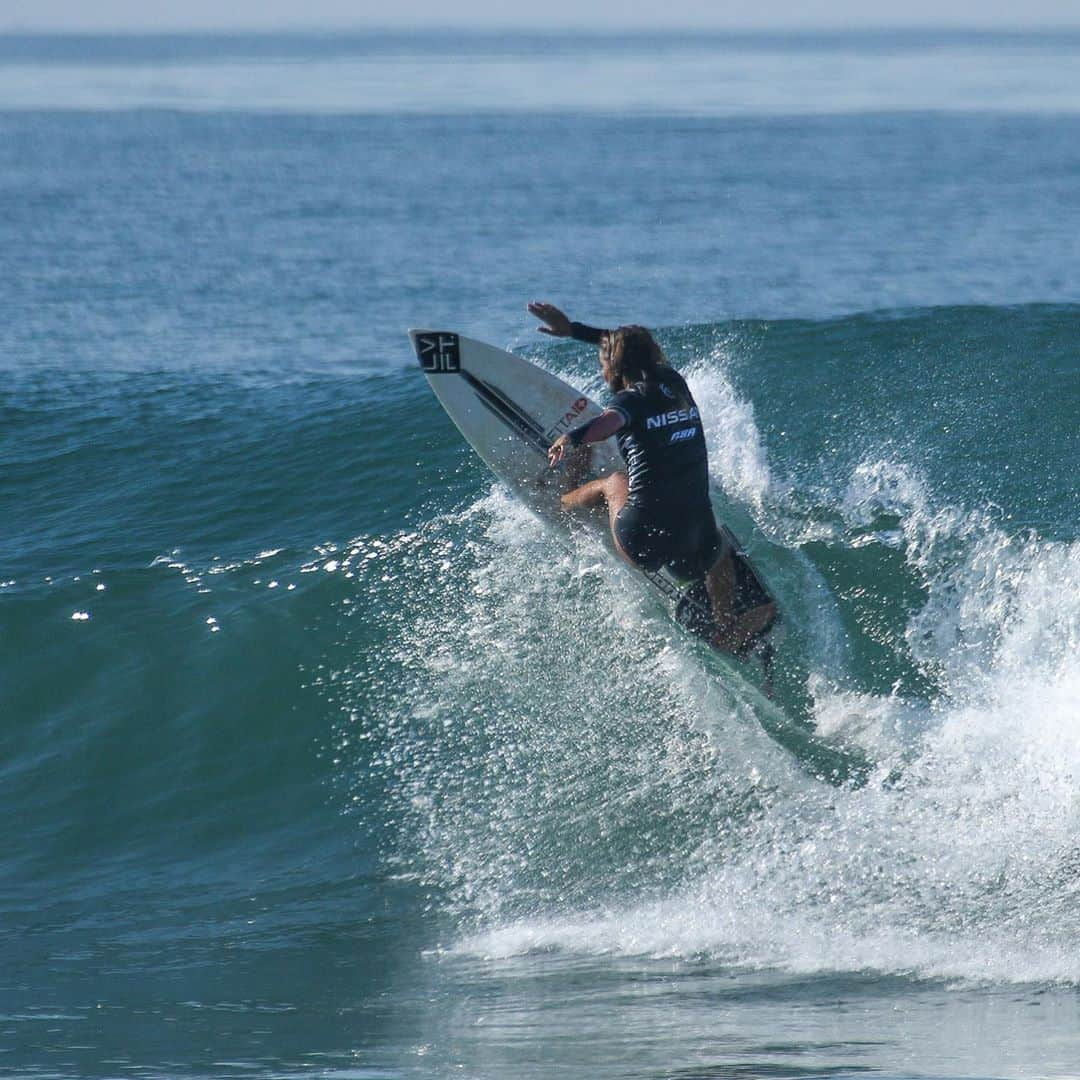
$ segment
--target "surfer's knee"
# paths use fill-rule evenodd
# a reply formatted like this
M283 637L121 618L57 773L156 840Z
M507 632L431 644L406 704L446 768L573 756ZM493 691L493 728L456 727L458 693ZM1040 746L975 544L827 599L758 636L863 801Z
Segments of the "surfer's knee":
M625 472L614 472L603 479L604 489L604 496L609 508L610 513L614 518L626 503L628 496L628 482Z
M727 633L724 647L740 659L747 659L767 648L771 658L771 647L766 640L774 627L778 617L778 606L773 600L742 613L732 620Z
M571 511L581 509L590 509L598 505L606 499L605 478L590 481L562 495L560 501L563 511Z

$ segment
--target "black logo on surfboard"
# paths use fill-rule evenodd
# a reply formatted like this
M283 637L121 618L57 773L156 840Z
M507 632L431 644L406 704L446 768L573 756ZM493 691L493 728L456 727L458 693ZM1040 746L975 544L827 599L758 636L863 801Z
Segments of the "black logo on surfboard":
M426 374L456 373L460 372L460 352L458 335L450 333L417 334L415 348L420 364Z

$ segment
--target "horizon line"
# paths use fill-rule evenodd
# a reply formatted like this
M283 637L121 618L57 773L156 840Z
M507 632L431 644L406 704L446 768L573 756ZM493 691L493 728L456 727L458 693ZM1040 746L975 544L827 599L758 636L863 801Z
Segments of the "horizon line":
M623 25L616 29L596 23L555 26L518 23L467 22L452 24L339 22L314 25L299 23L215 25L195 24L188 26L153 27L148 25L78 26L0 25L0 37L89 37L102 36L159 37L264 35L269 36L309 36L343 34L467 34L479 37L513 34L553 37L576 34L614 38L649 34L672 38L689 33L740 36L855 36L888 33L898 34L1048 35L1065 31L1080 31L1080 14L1075 19L1040 23L894 22L870 22L858 25L825 23L769 24L724 24L699 22Z

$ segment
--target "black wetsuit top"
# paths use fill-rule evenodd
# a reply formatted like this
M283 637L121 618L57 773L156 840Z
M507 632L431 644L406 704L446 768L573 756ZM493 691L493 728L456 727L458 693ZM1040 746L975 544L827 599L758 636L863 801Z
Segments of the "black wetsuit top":
M668 564L679 576L698 576L714 562L720 546L709 495L707 450L699 410L681 374L664 365L657 376L616 394L611 408L621 414L626 424L615 435L626 464L629 490L627 502L615 521L616 534L624 550L643 568L652 570ZM573 337L598 343L604 332L575 322Z
M682 376L672 369L666 369L653 380L641 382L616 394L611 408L622 416L626 424L615 435L626 464L629 489L628 502L643 509L665 512L690 511L708 504L708 466L706 446L699 411Z

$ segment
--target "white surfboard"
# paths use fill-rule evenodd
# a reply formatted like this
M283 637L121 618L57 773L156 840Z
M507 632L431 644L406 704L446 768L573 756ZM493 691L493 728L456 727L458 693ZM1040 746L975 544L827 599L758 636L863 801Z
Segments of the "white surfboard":
M420 365L442 406L476 452L525 505L556 528L568 533L573 520L560 509L560 498L567 488L567 478L560 469L549 468L546 450L558 436L604 410L579 390L524 358L453 332L410 329L409 334ZM825 746L798 723L792 721L762 693L745 665L713 647L712 653L730 675L735 675L747 692L759 722L775 740L797 755L814 776L840 784L867 775L871 766L863 758ZM655 573L639 571L667 600L676 619L712 647L713 617L703 582L684 582L663 568ZM623 466L613 438L582 449L590 456L579 482ZM773 596L729 529L720 524L745 572L768 599ZM607 527L601 534L615 557Z
M559 501L568 486L561 471L548 468L547 449L561 434L604 411L599 405L568 383L523 358L455 333L443 331L413 330L408 331L421 366L434 393L464 437L499 478L534 512L563 530L570 528L570 519L560 511ZM704 640L711 642L713 617L702 582L681 581L665 568L655 572L638 571L671 602L676 618ZM590 458L579 482L614 471L622 463L613 439L589 446ZM772 598L757 571L752 568L734 537L725 529L738 558L768 599Z

